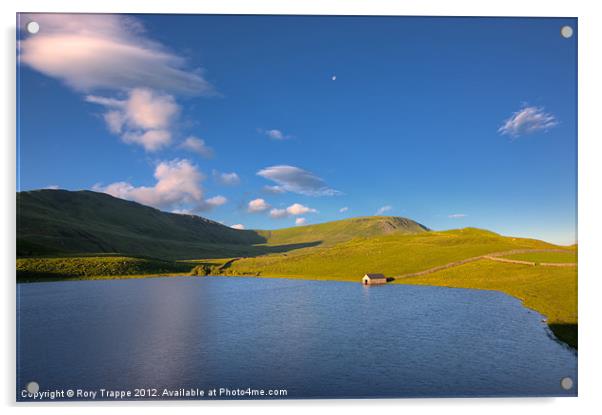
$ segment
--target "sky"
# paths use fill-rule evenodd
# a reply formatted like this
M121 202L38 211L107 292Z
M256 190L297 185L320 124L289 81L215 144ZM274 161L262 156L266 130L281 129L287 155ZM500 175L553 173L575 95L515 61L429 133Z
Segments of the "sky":
M537 238L560 244L576 243L577 163L577 19L568 18L478 18L278 16L20 14L18 34L18 191L46 188L99 191L171 212L200 215L240 229L272 229L318 223L360 216L385 215L409 217L434 230L477 227L507 235ZM37 34L26 31L32 20L40 25ZM564 25L574 29L571 38L560 35Z

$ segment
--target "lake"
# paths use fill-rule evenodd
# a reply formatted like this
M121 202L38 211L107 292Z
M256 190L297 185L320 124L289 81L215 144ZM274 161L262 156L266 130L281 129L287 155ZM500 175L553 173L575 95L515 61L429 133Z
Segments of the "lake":
M241 399L226 393L225 389L286 390L285 398L534 396L577 396L577 354L552 338L540 314L523 307L517 299L498 292L432 287L395 285L371 287L346 282L230 277L172 277L162 278L54 282L17 285L17 399L22 400L21 391L30 380L38 382L41 390L147 390L145 394L179 393L181 389L203 391L224 389L221 399ZM563 377L571 377L575 383L568 392L559 386Z

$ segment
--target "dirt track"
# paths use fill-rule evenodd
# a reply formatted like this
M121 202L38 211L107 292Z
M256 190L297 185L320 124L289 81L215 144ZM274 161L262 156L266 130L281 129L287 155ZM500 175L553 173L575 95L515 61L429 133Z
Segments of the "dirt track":
M425 275L458 266L468 263L483 259L486 259L501 262L513 263L522 265L535 266L536 262L507 259L502 256L526 253L553 252L567 252L566 250L556 249L516 249L518 250L513 250L491 253L465 259L434 267L421 271L393 277L399 279ZM553 266L557 267L576 266L576 263L540 263L539 266Z

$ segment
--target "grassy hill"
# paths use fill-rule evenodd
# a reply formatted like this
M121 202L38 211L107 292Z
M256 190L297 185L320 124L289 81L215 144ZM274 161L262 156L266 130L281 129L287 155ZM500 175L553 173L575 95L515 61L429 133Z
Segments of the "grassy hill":
M374 216L370 217L361 217L329 222L320 224L294 227L270 231L257 231L260 236L265 237L269 244L287 244L320 241L320 246L331 245L347 241L359 237L371 237L392 234L417 234L427 232L428 228L416 222L406 218L398 217Z
M265 243L265 238L253 231L237 230L197 216L168 213L136 203L116 198L106 194L88 191L38 190L17 193L17 256L30 256L93 253L122 253L163 258L191 258L246 254L250 245Z
M404 234L400 233L352 239L338 244L314 247L314 248L265 256L231 259L226 264L213 261L213 273L219 275L243 275L317 278L358 281L364 273L374 272L394 276L415 272L476 256L497 252L521 249L553 249L559 247L545 242L531 239L506 237L487 231L471 228L438 232L424 232L416 234Z

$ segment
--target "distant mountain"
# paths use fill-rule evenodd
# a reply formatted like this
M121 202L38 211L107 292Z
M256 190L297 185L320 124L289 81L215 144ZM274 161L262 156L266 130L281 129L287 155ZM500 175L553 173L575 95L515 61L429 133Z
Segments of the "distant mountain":
M258 231L258 234L264 237L272 244L300 243L305 242L320 241L322 245L327 245L344 242L359 237L369 237L392 234L416 234L428 231L427 227L407 218L382 216L371 216L369 217L360 217L311 225L281 229L270 231Z
M170 259L215 258L254 255L286 251L310 246L335 244L359 237L368 237L395 233L410 234L425 232L427 228L411 220L397 217L366 217L270 231L238 230L198 216L168 213L137 203L116 198L107 194L89 191L47 190L17 192L17 256L114 253Z

